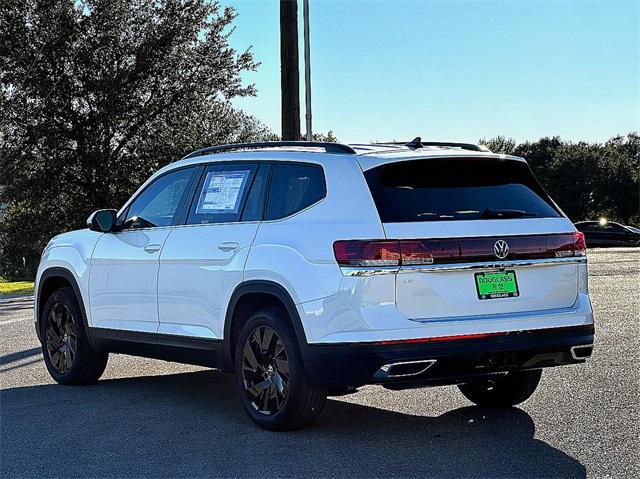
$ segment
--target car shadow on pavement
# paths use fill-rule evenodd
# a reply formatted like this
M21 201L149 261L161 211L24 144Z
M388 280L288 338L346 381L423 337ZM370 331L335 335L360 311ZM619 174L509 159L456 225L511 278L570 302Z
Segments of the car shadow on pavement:
M86 387L67 387L53 384L2 390L1 400L1 477L29 476L172 477L277 477L585 477L585 468L578 461L534 437L535 427L529 415L521 409L495 411L474 407L457 408L438 417L415 416L331 399L318 421L306 430L284 433L263 431L252 424L241 409L231 377L211 370L160 376L106 380Z
M30 358L42 354L42 347L36 347L30 349L4 355L0 356L0 365L12 363L26 358Z

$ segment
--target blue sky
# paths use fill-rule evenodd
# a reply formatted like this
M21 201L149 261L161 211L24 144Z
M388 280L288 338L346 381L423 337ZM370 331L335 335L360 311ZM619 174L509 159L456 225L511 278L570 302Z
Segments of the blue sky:
M570 140L602 141L616 134L640 129L640 1L502 1L498 2L422 1L343 1L311 0L311 35L313 131L333 130L340 141L407 140L417 136L432 140L476 141L480 138L502 135L524 141L555 134ZM236 29L229 41L238 50L251 46L256 60L262 63L257 72L245 73L244 80L257 86L258 97L237 100L234 104L260 119L275 131L280 133L279 0L222 0L237 9ZM304 91L301 84L301 120L304 133ZM301 83L304 78L301 47ZM300 18L303 4L299 0Z

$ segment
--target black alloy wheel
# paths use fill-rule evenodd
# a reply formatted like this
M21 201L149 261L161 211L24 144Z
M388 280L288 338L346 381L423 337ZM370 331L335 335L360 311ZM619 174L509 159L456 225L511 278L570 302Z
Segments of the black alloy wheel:
M39 327L43 356L46 367L52 378L60 384L71 385L91 384L97 381L105 370L108 359L108 353L92 349L88 341L81 310L76 296L72 287L62 287L53 292L46 300L40 316Z
M45 330L45 345L51 365L58 373L63 374L67 373L73 366L75 360L78 341L75 322L71 311L63 302L56 302L50 310L47 319Z
M323 386L307 373L300 350L300 345L289 316L283 308L275 307L266 307L254 313L245 321L235 337L234 364L235 381L242 406L253 422L264 429L278 431L300 429L312 423L320 414L325 404L327 393Z
M260 326L251 333L245 342L242 359L242 376L248 400L255 410L264 415L271 416L280 410L287 398L289 379L289 361L286 349L283 341L273 329L267 326Z

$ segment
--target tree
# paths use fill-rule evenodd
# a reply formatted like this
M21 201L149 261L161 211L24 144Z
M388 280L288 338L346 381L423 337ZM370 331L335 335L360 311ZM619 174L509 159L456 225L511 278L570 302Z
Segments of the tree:
M535 142L527 142L516 145L514 140L507 140L503 137L482 140L479 142L486 145L494 152L511 154L525 158L536 176L551 196L573 221L596 218L603 216L629 224L640 224L640 136L633 132L625 136L616 136L604 144L580 142L576 143L562 141L559 137L543 138Z
M313 133L312 136L312 141L325 142L333 143L337 143L338 141L337 137L335 135L332 130L329 130L326 134L324 133Z
M512 154L523 157L527 160L537 178L547 187L550 183L551 166L558 151L563 145L562 140L558 137L546 137L534 142L527 142L517 145Z
M589 219L598 208L601 201L597 194L597 189L599 174L599 160L601 153L599 146L581 142L576 144L569 143L563 144L555 151L551 162L547 163L543 177L548 192L559 204L568 217L574 221ZM537 166L539 172L543 167Z
M238 53L227 44L235 11L204 0L4 0L0 5L0 183L5 186L0 201L10 203L0 227L0 276L33 276L40 252L49 238L59 232L83 226L86 217L95 208L119 206L155 169L199 147L224 142L262 140L272 134L254 119L230 107L231 98L255 94L254 86L241 84L240 72L257 68L250 50Z
M606 211L613 211L618 219L625 223L640 222L640 135L631 132L628 136L617 136L612 138L603 145L603 153L600 158L599 195Z
M516 141L511 138L507 138L503 136L499 136L494 138L488 139L484 139L484 138L479 141L479 144L487 146L492 152L509 155L513 154L516 146Z

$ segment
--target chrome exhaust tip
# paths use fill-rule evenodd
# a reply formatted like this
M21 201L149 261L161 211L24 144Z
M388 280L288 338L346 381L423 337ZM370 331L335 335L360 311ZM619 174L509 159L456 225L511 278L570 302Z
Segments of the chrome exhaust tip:
M592 354L593 348L593 344L573 346L570 349L571 356L575 360L584 360L589 358Z
M395 362L386 364L379 368L374 377L378 379L400 378L420 375L426 371L438 361L434 359L427 360L422 360Z

